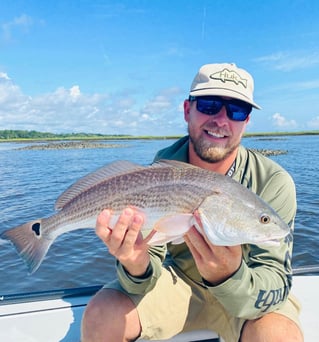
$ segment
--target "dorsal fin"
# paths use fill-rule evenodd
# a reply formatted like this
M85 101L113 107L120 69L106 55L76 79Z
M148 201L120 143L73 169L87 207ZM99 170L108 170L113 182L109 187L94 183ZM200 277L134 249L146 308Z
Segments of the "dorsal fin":
M188 163L180 161L174 160L162 159L157 160L152 166L166 167L183 168L198 168L198 167Z
M83 192L98 184L107 180L113 177L118 176L132 172L145 169L146 167L135 163L129 161L122 160L116 161L106 165L79 179L60 195L56 201L55 205L55 209L58 210L62 209L63 207L77 196ZM197 168L190 164L174 160L166 160L162 159L157 161L153 164L147 167L151 168L165 167L184 168L186 167L191 168Z
M55 206L56 211L61 209L74 198L81 193L98 184L101 182L116 176L134 171L140 170L146 167L127 161L122 160L120 161L116 161L106 165L79 179L60 195L56 201Z

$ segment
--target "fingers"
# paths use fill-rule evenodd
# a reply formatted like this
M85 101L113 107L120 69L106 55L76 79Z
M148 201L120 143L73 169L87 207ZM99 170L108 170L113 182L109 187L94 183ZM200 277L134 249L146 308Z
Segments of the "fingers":
M97 218L95 231L97 236L102 240L102 241L107 242L111 234L111 229L109 228L109 224L111 216L111 211L107 209L105 209L99 214Z
M123 210L123 211L119 217L119 218L113 229L111 237L111 242L109 246L109 248L118 249L119 246L121 246L123 240L126 234L128 229L130 226L133 219L133 217L134 213L132 209L128 208L127 208Z
M120 216L118 221L113 230L112 235L112 246L117 249L121 247L124 253L126 249L131 249L136 243L141 241L143 238L139 239L140 235L140 231L144 221L143 217L139 214L135 212L130 208L126 208Z
M195 259L200 259L198 258L204 259L211 258L212 251L211 247L213 247L213 245L212 244L208 244L205 238L195 227L191 227L188 232L184 237L185 241L192 253Z
M212 283L217 284L227 279L239 269L242 258L242 251L241 246L218 246L214 245L206 238L198 232L196 228L192 227L184 237L185 241L193 256L198 269L203 278Z
M117 221L113 219L111 211L107 209L103 210L99 215L97 219L96 228L96 233L99 237L106 245L108 248L110 253L116 256L121 252L122 255L127 250L131 250L135 244L140 242L143 240L140 233L141 228L144 222L143 216L131 208L125 208L121 214L118 218ZM110 228L111 225L114 228ZM112 222L115 221L115 224Z
M192 227L184 237L185 242L193 255L195 260L203 259L202 258L203 248L208 248L201 234L193 227Z
M240 245L236 246L222 246L214 245L207 237L203 231L202 235L195 227L191 227L187 233L184 238L189 247L191 251L195 250L201 255L203 259L211 259L214 257L217 259L224 256L225 254L229 255L234 254L241 255L242 251Z
M199 214L198 210L195 210L193 214L193 218L194 217L198 227L199 228L203 229L203 226L200 218L200 214Z

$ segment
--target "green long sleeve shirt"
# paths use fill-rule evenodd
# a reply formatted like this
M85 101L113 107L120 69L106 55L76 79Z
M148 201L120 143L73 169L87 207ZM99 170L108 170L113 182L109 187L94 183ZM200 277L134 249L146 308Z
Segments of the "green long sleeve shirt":
M291 228L291 233L281 241L280 246L263 248L256 245L242 245L243 257L242 264L236 273L224 282L216 286L207 286L208 291L219 300L229 313L236 317L248 319L254 319L274 310L279 307L285 302L291 287L292 277L291 261L293 241L292 233L297 204L296 199L295 185L290 175L276 163L260 154L240 146L236 159L236 165L232 178L250 189L268 203ZM151 257L151 261L147 271L142 277L131 277L118 262L117 271L119 279L122 285L129 293L144 294L153 288L161 273L161 267L168 251L172 261L179 269L196 282L203 283L202 279L197 269L193 258L186 244L182 243L178 245L168 244L164 246L151 247L149 251ZM188 136L182 138L172 145L158 152L155 157L154 161L161 159L170 159L188 162Z

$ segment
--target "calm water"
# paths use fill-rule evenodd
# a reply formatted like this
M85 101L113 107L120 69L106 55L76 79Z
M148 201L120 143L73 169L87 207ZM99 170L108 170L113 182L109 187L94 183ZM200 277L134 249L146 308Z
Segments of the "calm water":
M24 144L0 143L0 213L1 221L0 232L31 220L51 215L56 197L78 178L109 162L119 159L129 160L142 164L147 164L151 162L156 151L171 144L172 140L137 141L118 141L121 147L102 149L52 150L17 150ZM74 231L60 236L52 246L46 258L36 273L28 276L26 267L10 243L0 240L1 278L0 285L0 295L36 291L103 284L115 276L113 259L91 229ZM295 180L297 189L298 207L295 230L294 267L319 264L319 238L317 233L319 229L319 179L317 174L319 163L317 157L319 142L319 136L299 136L295 137L266 138L244 138L243 143L246 147L288 150L288 154L272 157L287 169Z

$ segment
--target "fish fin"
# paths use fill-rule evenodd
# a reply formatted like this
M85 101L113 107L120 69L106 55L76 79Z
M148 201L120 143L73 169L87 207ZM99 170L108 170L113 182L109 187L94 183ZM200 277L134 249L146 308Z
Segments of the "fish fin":
M62 209L63 207L77 196L83 192L100 183L108 180L119 175L137 171L142 170L148 167L151 168L156 167L195 168L197 168L190 164L173 160L168 160L162 159L149 166L143 166L129 161L123 160L116 161L108 164L92 172L81 178L74 183L59 196L55 203L55 209L58 210Z
M153 236L148 242L148 245L153 246L166 244L169 240L168 240L166 235L165 234L160 232L156 232Z
M55 205L55 209L58 210L62 209L64 206L77 196L83 192L100 183L119 175L137 170L144 169L145 167L125 160L122 160L113 162L94 171L81 178L73 184L65 191L60 195L56 201Z
M198 168L198 167L188 163L175 160L161 159L160 159L151 165L153 167L166 167L183 168Z
M183 236L189 229L193 224L193 214L189 213L182 213L178 214L166 216L160 219L155 225L154 229L169 236Z
M153 236L147 243L152 246L165 244L171 242L174 244L179 244L183 242L183 236L189 229L192 225L192 219L193 215L188 213L181 213L179 214L166 216L157 221L153 229L157 231Z
M42 262L51 244L53 243L54 239L47 237L42 236L41 227L42 219L36 220L8 230L2 233L0 237L3 239L9 240L15 247L18 253L26 263L31 274L35 272L38 268Z
M173 240L171 240L171 243L174 245L180 244L184 242L184 238L183 237L179 237Z
M180 235L172 236L168 236L164 233L160 232L157 231L148 242L148 243L150 246L154 246L163 245L170 242L174 244L179 244L183 242L185 240Z

